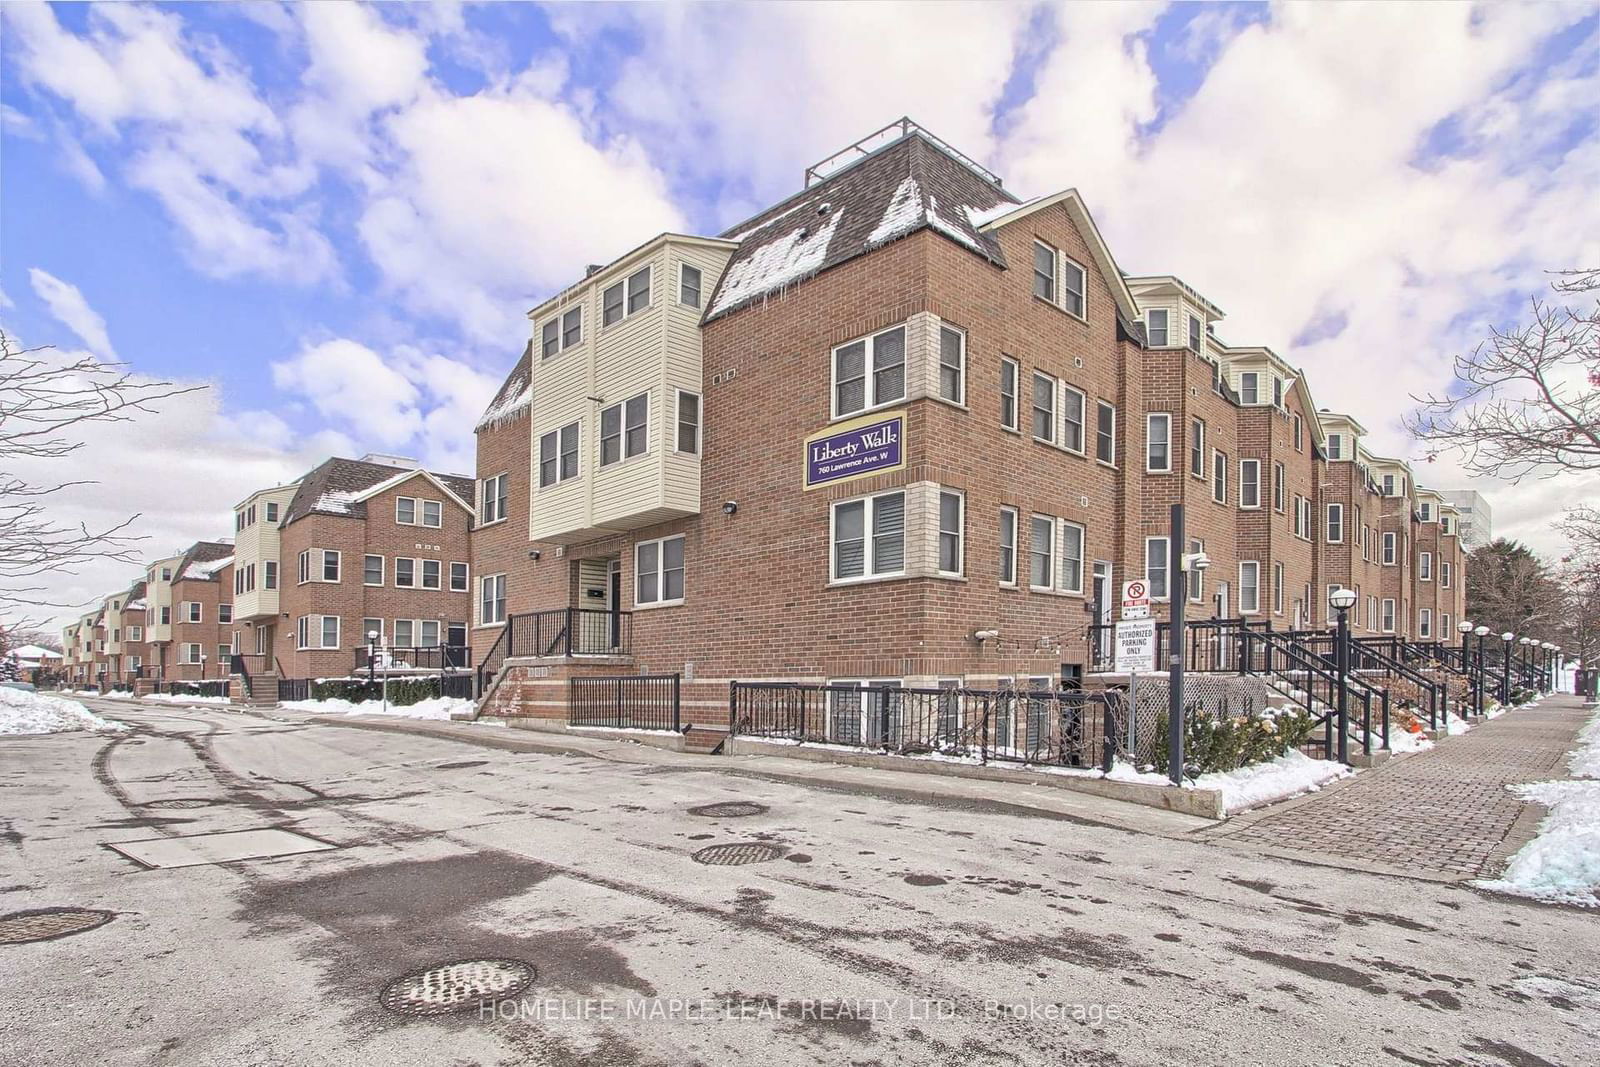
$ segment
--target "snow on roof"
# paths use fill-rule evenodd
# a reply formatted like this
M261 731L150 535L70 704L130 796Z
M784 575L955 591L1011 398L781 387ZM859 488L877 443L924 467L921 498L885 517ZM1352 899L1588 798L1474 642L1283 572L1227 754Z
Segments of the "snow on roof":
M340 514L350 514L356 498L362 495L361 491L338 490L329 490L322 493L312 506L312 510Z
M519 413L532 404L532 381L524 379L502 394L484 413L476 425L474 430L481 430L496 425Z
M825 224L817 227L802 224L785 236L767 242L752 255L734 263L723 277L717 299L709 312L714 315L754 300L818 272L823 266L829 246L844 214L843 209L834 212Z
M883 244L911 230L923 221L923 208L920 190L915 177L908 175L900 184L891 198L883 216L877 226L868 236L866 242L870 248Z
M233 563L234 557L231 555L217 559L206 561L193 560L186 569L186 574L193 577L210 578L218 572Z
M11 649L9 654L17 657L22 660L39 660L49 658L58 659L62 658L61 653L35 645L25 645Z
M147 608L147 603L145 598L141 597L127 602L124 607L124 611L129 611L142 610Z

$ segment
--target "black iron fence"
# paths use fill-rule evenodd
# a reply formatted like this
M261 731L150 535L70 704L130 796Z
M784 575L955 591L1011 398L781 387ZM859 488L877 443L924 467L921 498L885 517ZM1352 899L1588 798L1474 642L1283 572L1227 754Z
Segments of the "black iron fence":
M680 675L674 674L576 678L569 680L569 725L650 730L681 731Z
M311 699L311 679L290 679L280 678L278 682L278 698L279 702L288 701L302 701Z
M468 669L472 662L471 647L464 645L401 646L374 646L370 649L364 644L353 649L353 667L355 672L377 671L435 673Z
M734 682L730 694L730 734L855 747L908 755L934 755L986 763L993 761L1108 769L1114 753L1124 751L1128 709L1126 694L1113 691L1029 691Z
M1272 629L1270 621L1259 621L1237 618L1185 621L1184 667L1186 671L1201 673L1243 673L1242 658L1247 656L1251 635ZM1115 623L1093 624L1088 628L1089 670L1094 673L1114 671L1114 641ZM1171 665L1171 622L1158 622L1156 626L1155 671L1166 671Z

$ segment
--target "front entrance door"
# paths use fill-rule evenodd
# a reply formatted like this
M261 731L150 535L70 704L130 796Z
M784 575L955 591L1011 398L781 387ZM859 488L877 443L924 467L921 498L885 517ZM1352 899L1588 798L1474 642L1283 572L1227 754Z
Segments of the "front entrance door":
M1113 629L1111 625L1113 617L1113 600L1112 563L1103 561L1094 561L1092 573L1092 594L1096 614L1094 620L1099 628L1096 632L1096 651L1095 660L1100 664L1112 659Z
M614 650L621 647L622 566L620 559L612 559L609 565L608 592L609 626L610 648Z
M464 667L470 662L466 651L467 639L467 626L463 623L448 623L447 628L446 653L448 667Z

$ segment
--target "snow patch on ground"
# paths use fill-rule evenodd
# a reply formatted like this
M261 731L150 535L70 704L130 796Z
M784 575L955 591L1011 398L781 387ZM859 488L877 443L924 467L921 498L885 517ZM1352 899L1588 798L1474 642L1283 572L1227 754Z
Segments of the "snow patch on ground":
M354 702L337 698L283 702L280 707L322 714L375 715L445 721L451 720L453 713L472 711L475 706L473 700L458 698L433 698L404 706L389 704L386 710L382 700Z
M1351 769L1335 762L1313 759L1298 750L1293 750L1273 760L1226 772L1215 772L1201 775L1194 783L1197 788L1218 789L1222 792L1224 811L1229 814L1271 802L1319 790L1328 783L1351 774Z
M1501 878L1475 883L1483 888L1545 901L1600 908L1600 715L1595 716L1579 733L1580 747L1568 758L1574 779L1509 786L1520 797L1549 807L1549 812L1541 822L1536 837L1514 854Z
M229 698L224 696L210 696L167 694L148 694L140 698L143 701L172 704L189 705L197 704L226 705L230 703Z
M1428 751L1434 747L1434 742L1426 737L1424 733L1418 732L1414 733L1404 729L1391 729L1389 740L1391 752L1398 754Z
M84 730L95 731L118 731L127 729L125 724L97 717L79 702L45 694L0 687L0 735L35 735Z

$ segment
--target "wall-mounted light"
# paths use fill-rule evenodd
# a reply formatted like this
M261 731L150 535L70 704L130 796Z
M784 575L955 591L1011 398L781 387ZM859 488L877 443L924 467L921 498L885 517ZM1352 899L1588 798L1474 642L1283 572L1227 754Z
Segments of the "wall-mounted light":
M983 629L973 632L973 639L981 644L987 641L999 638L999 631L996 629Z
M529 550L528 558L532 561L538 561L541 557L541 551L537 549Z
M733 516L737 511L739 506L736 500L730 500L723 503L722 510L726 515Z

